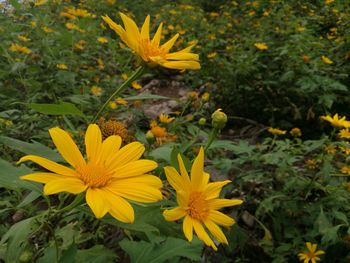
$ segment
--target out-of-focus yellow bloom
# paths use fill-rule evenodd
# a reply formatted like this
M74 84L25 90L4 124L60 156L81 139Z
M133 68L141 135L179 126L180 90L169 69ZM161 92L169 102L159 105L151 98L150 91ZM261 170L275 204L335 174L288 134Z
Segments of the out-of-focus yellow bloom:
M322 61L326 64L330 64L329 65L334 63L332 60L325 56L323 56L321 57Z
M61 63L62 64L56 64L56 68L57 68L61 70L67 70L68 68L69 67L65 64Z
M335 154L336 152L336 147L334 146L331 145L324 147L324 151L329 154Z
M116 0L105 0L108 5L114 5L116 2Z
M92 94L97 96L101 96L102 94L102 88L97 86L92 86L90 91L91 91Z
M50 33L54 32L54 30L46 26L42 26L41 29L46 33Z
M268 50L268 45L264 43L255 43L254 45L257 49L262 50Z
M40 6L44 5L49 1L47 0L37 0L34 2L34 6Z
M105 67L103 60L100 58L97 59L98 68L101 70L103 70Z
M350 175L350 166L345 165L345 167L344 165L341 169L341 173L348 175Z
M18 39L24 42L26 42L30 41L30 37L29 39L28 37L19 35L20 36L17 36Z
M120 13L125 28L115 23L107 16L102 17L105 22L118 34L124 43L128 46L145 62L151 66L158 65L167 68L183 70L184 69L200 69L199 58L198 54L191 53L192 45L186 48L177 52L169 53L170 49L172 48L179 36L178 34L162 45L160 44L162 29L162 22L160 25L152 40L150 40L149 30L150 20L150 16L147 16L140 31L134 21L123 13Z
M15 43L12 43L9 49L9 50L13 52L17 52L25 54L30 54L32 52L31 49L28 48L24 46L19 45Z
M207 102L209 100L210 94L207 92L203 93L203 95L201 97L201 99L205 102Z
M207 56L207 58L211 59L212 58L213 58L217 56L217 52L211 52L213 53L209 53Z
M132 87L133 88L137 90L140 90L142 87L142 85L135 81L134 82L133 81L131 85Z
M306 159L306 164L307 168L312 169L316 169L318 164L318 161L314 159L308 159L307 161Z
M166 114L163 114L163 113L159 115L159 121L162 123L171 123L174 119L175 121L175 117L170 117Z
M78 42L74 44L75 49L82 50L84 50L86 43L86 41L84 40L79 40Z
M122 73L124 74L121 74L121 78L124 80L127 80L128 79L128 75L126 73Z
M98 40L99 43L103 44L108 43L108 39L104 37L99 37Z
M187 93L187 95L190 99L194 100L198 99L198 92L192 91L191 91Z
M304 262L302 263L307 263L311 262L312 263L316 263L316 261L320 261L320 260L319 256L324 254L326 253L322 250L320 250L316 251L317 247L317 244L313 244L310 242L306 242L306 246L308 250L309 251L304 251L298 254L299 260L302 261Z
M343 146L339 146L339 148L344 154L349 155L350 155L350 145L349 147Z
M125 106L129 103L124 99L120 97L118 97L115 101L117 104Z
M30 23L32 28L34 28L38 25L37 24L35 21L31 21Z
M217 17L221 15L217 12L211 12L208 14L212 17Z
M290 134L294 137L300 137L302 134L300 129L296 127L294 128L290 131Z
M267 130L268 132L274 135L282 135L286 134L287 131L285 130L281 130L277 128L269 127Z
M328 5L334 2L334 0L325 0L325 4Z
M116 109L117 108L117 104L113 101L109 102L109 107L112 109Z
M66 17L70 19L76 19L76 16L73 15L67 12L62 11L61 13L60 11L60 17Z
M69 30L75 30L82 33L86 31L82 29L78 26L72 23L69 22L65 24L66 28Z
M343 117L337 115L339 114L335 114L332 118L330 115L322 116L321 115L321 119L330 123L334 126L339 128L349 128L350 126L350 121L347 121L345 116Z
M88 17L93 17L93 15L86 10L85 9L75 8L71 7L73 8L68 8L66 11L72 15L78 17L83 17L81 18Z
M0 118L0 124L3 124L7 126L12 126L13 124L12 120L4 119L5 118Z
M338 135L339 137L345 139L350 139L350 132L348 128L346 129L339 130L341 131L338 133Z

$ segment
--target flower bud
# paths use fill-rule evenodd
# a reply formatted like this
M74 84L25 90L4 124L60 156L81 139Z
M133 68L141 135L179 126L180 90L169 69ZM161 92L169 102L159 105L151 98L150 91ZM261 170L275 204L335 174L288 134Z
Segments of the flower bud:
M223 111L222 113L222 109L217 109L212 115L212 127L220 130L224 128L226 124L227 120L227 116Z
M149 144L151 144L155 141L155 137L151 130L150 130L148 131L147 131L146 135L146 139Z
M198 124L202 126L206 124L206 119L204 118L200 118L198 122Z

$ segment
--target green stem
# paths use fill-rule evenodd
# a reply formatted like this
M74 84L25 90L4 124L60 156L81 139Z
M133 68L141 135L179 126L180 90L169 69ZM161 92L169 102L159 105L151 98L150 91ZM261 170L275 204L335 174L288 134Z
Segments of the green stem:
M79 193L81 194L78 194L72 202L73 203L71 203L67 206L57 211L57 213L61 213L71 210L80 204L84 197L84 193Z
M205 147L204 151L207 151L210 146L212 143L216 138L218 134L219 130L220 129L213 128L210 134L209 138Z
M92 120L91 123L95 123L97 119L99 116L107 106L110 101L115 97L121 93L126 87L130 86L131 83L142 75L145 69L145 67L144 66L140 66L125 82L121 84L107 100L99 110Z

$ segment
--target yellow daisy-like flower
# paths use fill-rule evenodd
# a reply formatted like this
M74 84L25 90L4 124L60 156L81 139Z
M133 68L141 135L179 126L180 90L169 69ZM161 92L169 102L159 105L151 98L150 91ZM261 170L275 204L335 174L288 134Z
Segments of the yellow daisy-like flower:
M229 179L221 182L217 182L209 183L209 174L203 170L204 164L204 149L200 148L199 153L193 163L191 171L191 176L188 175L182 159L178 154L178 161L181 175L177 172L175 168L169 166L164 168L167 179L172 187L176 190L178 207L169 210L165 210L163 214L167 221L175 221L184 217L183 226L184 233L187 239L191 241L193 237L193 228L197 235L207 246L211 246L214 250L218 249L211 238L208 234L203 226L204 225L214 238L221 243L228 244L227 240L219 225L228 227L234 224L235 220L228 216L218 211L220 208L238 205L242 204L242 200L219 199L219 195L223 186L231 182Z
M163 114L163 113L159 115L159 121L162 123L171 123L174 119L175 121L175 117L170 117L166 114Z
M300 129L296 127L292 129L291 128L290 134L294 137L300 137L302 134Z
M104 37L98 37L98 39L97 39L99 43L103 44L108 43L108 39Z
M341 131L338 133L338 135L339 137L345 139L350 139L350 132L348 128L346 129L339 130Z
M319 256L324 254L326 253L322 250L320 250L316 251L317 247L317 244L313 244L310 242L306 242L306 246L308 250L309 251L303 251L303 252L298 254L299 260L302 261L304 262L302 263L307 263L311 262L312 263L316 263L316 261L320 261L320 260Z
M350 175L350 166L345 165L345 167L344 165L341 169L341 173L348 175Z
M134 90L138 90L142 89L142 85L135 81L131 83L132 88L136 89Z
M54 144L59 152L71 167L67 167L39 156L29 155L23 157L17 162L33 161L49 171L29 174L22 176L21 179L44 183L44 194L49 195L61 192L66 192L77 194L86 191L86 201L97 218L102 218L106 213L110 213L113 217L120 221L131 224L134 220L134 211L127 199L145 203L157 201L163 199L160 190L162 183L158 177L147 174L157 167L157 163L150 160L139 160L145 149L141 143L135 142L129 144L121 148L121 140L120 136L110 136L102 142L102 135L99 127L95 124L90 124L85 135L86 159L82 155L77 146L68 133L58 127L50 129L49 132Z
M349 128L350 126L350 121L347 121L345 116L343 117L337 115L339 114L335 114L332 118L330 115L322 116L321 115L321 119L327 121L333 125L333 126L338 127L345 128Z
M192 45L175 53L168 53L173 46L180 34L177 34L161 46L160 44L162 29L162 22L159 26L152 40L150 38L149 32L150 16L147 16L140 31L134 21L123 13L119 13L124 24L124 28L113 21L107 16L102 16L103 20L119 35L123 42L135 52L145 62L150 65L159 65L166 68L183 70L186 69L200 69L199 58L198 54L191 53Z
M25 54L30 54L32 51L28 48L24 46L19 45L15 43L12 43L9 49L9 50L13 52L17 52Z
M67 70L68 68L69 67L65 64L61 64L63 63L59 64L56 64L56 68L63 70Z
M255 43L254 45L257 49L262 50L268 50L268 45L264 43Z
M276 128L271 127L267 129L268 132L274 135L282 135L286 134L287 131L278 129Z
M102 88L95 85L93 86L92 86L90 90L93 95L97 96L101 96L102 94Z
M322 61L326 64L330 64L329 65L334 63L332 60L325 56L321 56Z

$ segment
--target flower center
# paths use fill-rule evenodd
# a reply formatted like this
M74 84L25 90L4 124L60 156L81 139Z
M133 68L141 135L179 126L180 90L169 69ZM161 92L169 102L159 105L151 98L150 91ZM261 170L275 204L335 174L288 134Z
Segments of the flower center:
M204 220L208 215L209 211L207 201L205 200L205 196L203 193L199 192L191 192L189 198L187 211L188 215L195 219L200 220Z
M80 177L88 187L97 188L105 186L110 180L111 179L111 175L104 166L92 163L88 163L87 165L80 167L77 168L77 171Z
M139 46L140 54L142 54L142 58L146 61L149 61L158 62L165 59L165 56L167 53L164 49L157 46L157 45L152 43L149 39L143 39L139 41Z

